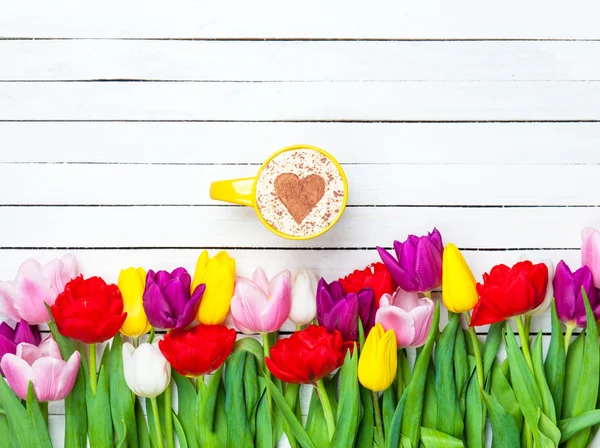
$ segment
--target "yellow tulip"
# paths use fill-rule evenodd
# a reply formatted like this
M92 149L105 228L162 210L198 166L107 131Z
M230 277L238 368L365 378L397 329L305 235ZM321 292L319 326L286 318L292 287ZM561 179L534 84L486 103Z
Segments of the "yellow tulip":
M150 331L151 327L146 315L143 305L143 297L146 281L146 271L142 268L136 268L131 267L121 271L118 280L118 287L122 295L124 304L124 311L127 315L126 319L121 328L120 332L127 336L136 338Z
M358 364L358 377L361 384L365 387L373 391L381 391L387 389L395 379L397 371L397 348L395 332L392 328L386 332L381 324L377 323L369 333L361 352Z
M211 259L205 249L199 257L197 262L192 285L192 292L200 284L204 283L206 288L200 304L196 319L203 324L210 325L221 324L225 319L229 311L231 299L234 291L235 271L235 260L228 255L226 251L221 251Z
M471 310L476 304L478 300L478 294L476 288L476 282L471 270L460 251L454 244L450 243L445 247L443 255L442 278L442 296L444 304L449 311L456 313L460 313Z

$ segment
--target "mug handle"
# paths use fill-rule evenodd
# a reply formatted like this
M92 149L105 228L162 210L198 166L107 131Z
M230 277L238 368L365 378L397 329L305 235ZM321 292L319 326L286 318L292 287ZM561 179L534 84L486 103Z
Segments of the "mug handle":
M250 178L245 178L217 181L210 184L210 197L213 199L247 206L254 207L255 203L255 198L253 193L254 185L256 181L255 176Z

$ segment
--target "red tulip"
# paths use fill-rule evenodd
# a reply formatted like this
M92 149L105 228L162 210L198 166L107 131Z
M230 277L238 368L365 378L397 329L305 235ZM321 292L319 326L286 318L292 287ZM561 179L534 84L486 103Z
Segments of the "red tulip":
M339 279L339 281L347 293L357 293L362 289L368 287L372 288L374 292L376 305L378 308L380 299L383 294L392 294L396 289L396 285L384 264L379 261L368 266L363 270L354 270L351 274Z
M299 384L313 383L328 375L343 364L345 354L348 347L343 341L341 333L335 330L330 334L324 326L309 325L306 329L293 333L289 338L280 340L271 348L270 357L265 358L266 365L274 376L285 382Z
M159 348L174 370L183 375L189 377L196 377L214 372L220 367L232 351L236 338L236 331L223 325L205 325L201 324L187 331L183 329L174 330L167 334L163 340L159 341Z
M90 344L106 341L114 336L118 332L126 318L127 314L123 312L123 299L116 284L107 284L101 277L92 277L85 279L81 275L67 283L63 292L59 294L51 310L59 332L63 335Z
M548 269L545 263L534 264L530 261L523 261L516 264L511 268L503 264L495 266L489 273L483 276L483 284L477 283L477 289L480 299L473 310L471 326L478 326L502 321L512 316L523 314L536 308L544 301L548 280Z

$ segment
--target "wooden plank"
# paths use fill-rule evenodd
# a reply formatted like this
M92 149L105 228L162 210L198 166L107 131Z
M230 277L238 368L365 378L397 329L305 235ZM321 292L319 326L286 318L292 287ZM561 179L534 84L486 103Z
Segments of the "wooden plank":
M459 82L425 83L421 82L341 83L322 82L306 83L218 83L156 82L147 83L129 82L77 83L0 83L0 120L231 120L235 121L308 120L426 121L529 120L600 120L600 83L590 82L497 82Z
M92 122L70 123L0 123L0 141L4 149L0 153L0 162L109 162L146 164L153 163L258 163L279 148L302 142L315 144L331 152L343 163L472 164L600 164L600 123L239 123L196 123L192 122L128 123L100 123Z
M371 165L349 164L344 166L350 187L349 205L600 205L600 190L596 187L600 172L600 165L521 165L465 164L457 165L435 164L375 164ZM224 204L213 200L208 196L210 182L224 178L250 177L256 174L259 166L237 165L156 165L98 164L0 164L0 205L28 204L109 205L209 205ZM32 179L37 184L46 188L32 188Z
M410 233L422 234L437 225L447 242L453 242L461 247L481 249L526 248L579 248L581 228L587 226L600 227L600 217L595 208L455 208L356 207L348 208L335 228L321 237L306 241L292 241L276 236L263 227L252 209L247 207L158 207L0 207L0 220L3 224L3 230L0 234L0 247L153 247L172 248L199 247L295 248L349 248L383 246L391 246L394 239L403 239Z
M483 4L472 0L458 0L451 4L437 0L425 2L401 3L390 1L379 1L366 8L360 4L337 0L325 3L312 0L289 4L277 4L264 0L249 3L241 1L195 2L188 0L168 3L132 1L125 4L116 0L109 0L99 5L84 5L68 0L58 0L51 5L41 1L23 3L17 2L6 5L0 18L0 35L7 37L36 38L234 38L486 38L494 39L545 38L598 38L595 3L577 0L569 3L568 9L562 3L537 0L524 3L513 0Z
M83 80L114 79L224 81L445 81L542 81L600 80L600 62L594 56L600 52L600 41L315 41L150 41L128 40L49 40L41 41L5 40L0 42L0 80Z

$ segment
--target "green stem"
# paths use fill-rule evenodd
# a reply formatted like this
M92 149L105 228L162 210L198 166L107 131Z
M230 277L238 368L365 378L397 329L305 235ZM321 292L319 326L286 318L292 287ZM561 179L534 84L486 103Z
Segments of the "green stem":
M465 315L467 323L469 326L469 332L473 347L474 354L476 363L476 371L479 388L482 389L485 387L484 378L483 365L479 341L474 328L470 324L471 319L468 311Z
M39 403L40 407L46 426L48 426L48 402L43 402Z
M296 325L296 331L300 331L304 328L303 327L302 325Z
M174 436L172 414L172 380L167 387L164 393L165 394L164 399L165 426L165 431L166 443L168 448L174 448Z
M157 400L155 396L149 400L151 400L153 415L156 433L156 440L157 448L164 448L164 444L162 436L161 426Z
M430 299L432 299L432 291L428 291L423 293L424 296Z
M396 380L397 390L396 388L397 396L397 402L400 402L402 396L404 392L405 388L402 369L402 359L404 355L403 349L399 349L397 359L398 359L397 372Z
M270 350L269 333L262 333L261 336L263 345L263 349L264 357L270 357ZM266 389L267 397L268 410L272 413L272 398L268 388ZM268 368L265 368L265 377L271 380L271 374Z
M576 326L571 324L566 324L566 330L564 339L565 349L565 356L567 355L570 344L570 341L572 337L573 332Z
M139 346L139 337L134 337L133 340L133 344L134 348L138 348Z
M318 395L320 399L324 414L328 431L329 440L332 440L335 430L335 423L333 415L332 409L326 389L322 378L316 382L316 384Z
M155 330L153 326L151 329L150 335L148 341L149 344L153 344L152 343L155 337Z
M201 375L196 378L196 389L198 393L200 393L202 389L201 390L202 385L204 382L204 375Z
M517 326L520 340L524 357L531 372L533 372L533 365L532 360L529 343L529 334L525 332L525 329L522 320L520 316L516 316L515 319Z
M90 386L93 396L97 395L96 394L97 384L97 379L96 356L96 344L92 343L93 344L89 344L89 368L90 382Z
M376 426L377 436L381 442L379 446L385 446L385 437L383 427L381 411L379 403L379 398L377 392L370 391L372 399L374 410L374 414Z
M524 326L525 332L528 336L530 333L530 332L532 316L526 315L525 314L524 321Z

